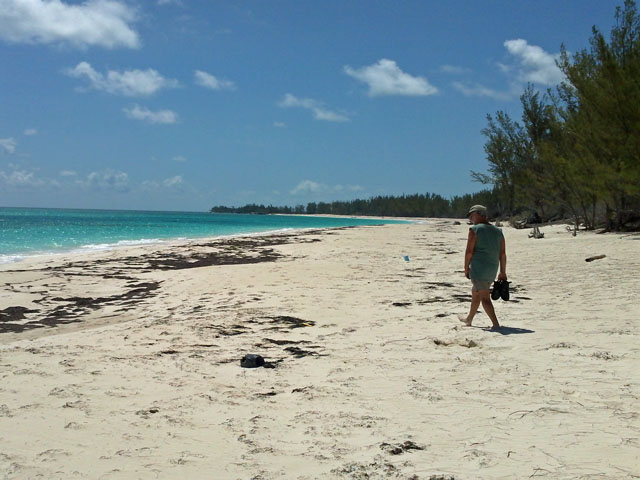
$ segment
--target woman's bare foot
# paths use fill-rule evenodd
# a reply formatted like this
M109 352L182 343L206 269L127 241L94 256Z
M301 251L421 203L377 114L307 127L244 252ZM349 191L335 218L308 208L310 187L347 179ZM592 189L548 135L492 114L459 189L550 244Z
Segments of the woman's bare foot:
M459 315L461 316L458 316L459 321L463 323L467 326L471 326L472 324L472 320L468 320L468 317Z

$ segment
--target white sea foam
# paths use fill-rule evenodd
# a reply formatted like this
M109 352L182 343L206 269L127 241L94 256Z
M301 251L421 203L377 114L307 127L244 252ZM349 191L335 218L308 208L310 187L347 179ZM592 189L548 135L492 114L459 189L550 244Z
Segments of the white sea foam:
M233 237L257 236L265 236L277 234L286 233L293 231L300 231L300 232L309 230L313 230L313 228L298 228L300 229L292 228L284 228L280 229L264 231L250 233L240 233L233 235L229 235Z
M0 264L5 264L18 262L28 258L53 255L54 256L70 255L112 250L120 248L167 243L167 240L155 239L139 239L137 240L122 240L114 243L92 244L84 245L80 247L60 250L50 250L34 251L27 254L0 254ZM54 247L59 247L55 243Z
M163 243L166 241L156 238L154 239L123 240L113 243L91 244L84 245L74 251L97 251L108 250L120 247L135 246Z
M4 264L17 262L27 257L24 255L0 255L0 264Z

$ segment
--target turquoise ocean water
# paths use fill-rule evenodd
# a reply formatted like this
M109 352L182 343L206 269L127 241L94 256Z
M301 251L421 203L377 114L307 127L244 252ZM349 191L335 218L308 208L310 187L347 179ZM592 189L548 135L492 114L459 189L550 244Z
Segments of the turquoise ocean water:
M390 223L406 223L401 221L387 220L300 216L220 214L185 212L128 211L16 208L0 208L0 263L14 262L32 255L77 251L81 252L116 248L120 246L161 243L168 240L223 236L315 228L322 228Z

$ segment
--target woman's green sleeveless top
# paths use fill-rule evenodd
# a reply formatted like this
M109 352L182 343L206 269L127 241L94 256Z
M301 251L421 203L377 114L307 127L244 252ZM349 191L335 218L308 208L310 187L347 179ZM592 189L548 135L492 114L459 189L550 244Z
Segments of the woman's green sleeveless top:
M499 268L499 260L503 236L501 229L489 224L481 223L470 227L475 233L477 238L470 266L470 278L477 280L490 281L494 281Z

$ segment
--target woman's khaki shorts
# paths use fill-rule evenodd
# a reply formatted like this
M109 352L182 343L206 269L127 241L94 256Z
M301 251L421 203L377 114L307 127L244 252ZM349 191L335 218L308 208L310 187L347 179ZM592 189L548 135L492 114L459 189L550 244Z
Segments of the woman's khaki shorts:
M471 279L473 292L474 291L480 291L485 290L489 291L492 282L488 281L473 279Z

